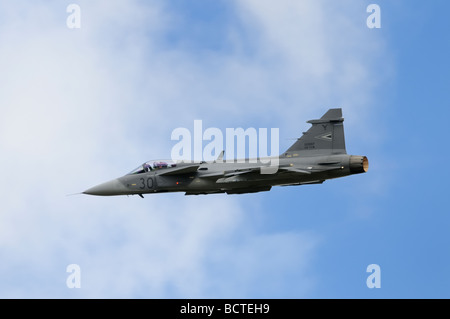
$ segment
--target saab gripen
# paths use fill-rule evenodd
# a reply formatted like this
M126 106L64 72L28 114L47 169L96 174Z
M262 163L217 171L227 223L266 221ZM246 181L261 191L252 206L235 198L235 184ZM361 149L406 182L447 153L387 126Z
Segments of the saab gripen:
M369 164L367 156L348 155L346 151L342 113L341 108L330 109L319 119L307 121L312 125L296 142L277 158L277 167L273 169L270 158L261 158L256 161L245 160L229 162L223 160L223 151L215 161L205 162L178 162L170 160L157 160L147 161L126 175L87 189L84 194L104 196L123 195L138 195L168 192L183 192L187 195L200 195L221 193L232 194L241 194L268 191L274 186L284 186L320 184L327 180L367 172Z

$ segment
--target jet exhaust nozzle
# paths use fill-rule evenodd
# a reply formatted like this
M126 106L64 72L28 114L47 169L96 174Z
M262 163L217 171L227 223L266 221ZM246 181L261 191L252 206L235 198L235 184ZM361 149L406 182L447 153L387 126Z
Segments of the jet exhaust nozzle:
M364 156L352 156L351 155L349 164L350 172L354 174L363 173L367 172L369 167L368 157Z

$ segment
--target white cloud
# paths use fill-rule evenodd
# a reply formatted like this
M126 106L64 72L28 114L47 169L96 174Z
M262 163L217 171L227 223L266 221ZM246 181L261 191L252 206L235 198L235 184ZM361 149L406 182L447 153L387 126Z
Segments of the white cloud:
M382 41L375 33L369 33L365 23L365 6L357 1L342 1L338 3L330 1L280 1L275 5L270 1L247 0L237 2L244 20L253 28L259 42L259 59L269 61L266 71L271 73L269 85L285 95L285 101L282 108L284 112L289 112L295 120L309 116L318 116L317 112L330 107L344 107L344 112L363 115L371 109L372 90L380 79L380 72L372 67L383 50ZM291 126L296 125L291 120L287 122ZM370 73L378 72L375 77Z

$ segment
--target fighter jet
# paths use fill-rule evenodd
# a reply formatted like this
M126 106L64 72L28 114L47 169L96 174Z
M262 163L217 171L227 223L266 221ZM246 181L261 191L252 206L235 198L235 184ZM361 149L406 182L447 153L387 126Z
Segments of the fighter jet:
M363 156L348 155L346 151L343 124L342 112L341 108L330 109L319 119L307 121L313 125L291 146L277 158L277 168L269 167L271 162L269 158L262 158L255 161L245 160L229 162L223 160L223 151L215 161L205 162L179 162L171 160L157 160L147 161L126 175L87 189L84 194L104 196L123 195L138 195L143 198L143 194L149 194L167 192L183 192L187 195L200 195L221 193L232 194L241 194L268 191L274 186L283 186L321 184L326 180L367 172L369 164L367 157Z

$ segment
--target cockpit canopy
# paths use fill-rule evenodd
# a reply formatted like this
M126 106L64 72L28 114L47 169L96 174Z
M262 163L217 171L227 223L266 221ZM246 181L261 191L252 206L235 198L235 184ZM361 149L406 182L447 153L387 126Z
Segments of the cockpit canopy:
M176 167L176 162L172 160L150 160L141 165L126 175L139 174L160 169L164 169L169 168Z

